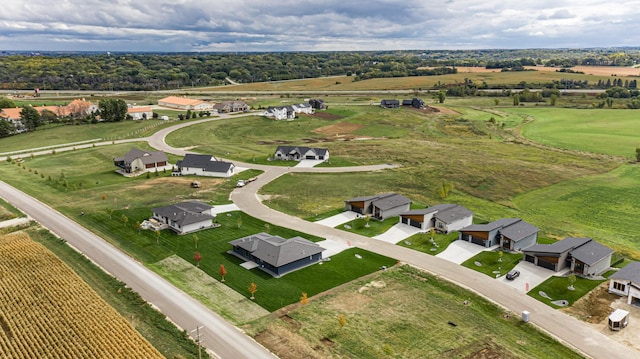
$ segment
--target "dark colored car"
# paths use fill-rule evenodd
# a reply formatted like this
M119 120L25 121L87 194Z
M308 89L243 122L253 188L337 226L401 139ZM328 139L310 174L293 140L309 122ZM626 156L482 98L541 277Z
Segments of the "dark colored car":
M507 273L506 278L509 280L513 280L519 276L520 274L521 273L517 270L512 270Z

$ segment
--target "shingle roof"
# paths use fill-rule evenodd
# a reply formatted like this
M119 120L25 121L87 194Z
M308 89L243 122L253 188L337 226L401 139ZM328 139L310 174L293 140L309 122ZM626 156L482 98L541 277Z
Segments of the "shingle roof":
M522 220L518 218L504 218L492 222L487 224L474 224L463 228L459 231L485 231L487 232L506 227L518 222Z
M326 148L314 148L302 146L278 146L275 152L279 151L286 154L298 153L301 155L307 152L311 151L317 155L315 156L326 156L328 149Z
M540 252L550 254L561 254L570 251L583 245L592 240L591 238L577 238L569 237L551 244L537 244L529 247L523 250L523 252Z
M201 168L206 171L211 172L227 172L233 165L231 162L219 161L213 156L209 155L197 154L186 154L183 160L177 162L176 165L180 168L184 167Z
M588 265L592 265L612 254L613 250L595 241L591 240L583 245L571 251L570 253L573 258Z
M540 231L538 228L524 221L518 221L501 229L500 234L516 242L526 238Z
M294 237L288 240L278 236L272 236L263 232L254 235L242 238L229 242L231 245L240 247L250 252L255 257L260 259L265 262L274 266L279 267L322 252L325 249L315 243L301 237Z
M633 261L635 262L631 262L609 277L609 279L621 279L628 280L635 283L640 284L640 262Z
M204 203L197 201L188 201L163 207L153 208L152 211L163 217L168 218L181 226L192 224L215 218L212 215L201 213L214 207L212 207Z
M443 207L433 216L444 223L450 224L458 220L468 217L474 213L463 206L455 205L442 205Z
M380 197L379 199L375 200L372 204L376 207L382 210L386 210L409 204L411 204L411 200L399 194L392 193Z
M136 113L147 112L151 112L153 111L151 107L145 106L141 107L129 107L127 111L127 113Z
M161 151L146 151L135 148L132 148L128 153L121 157L114 158L114 161L119 162L131 163L139 157L144 164L154 163L165 162L169 161L165 153Z

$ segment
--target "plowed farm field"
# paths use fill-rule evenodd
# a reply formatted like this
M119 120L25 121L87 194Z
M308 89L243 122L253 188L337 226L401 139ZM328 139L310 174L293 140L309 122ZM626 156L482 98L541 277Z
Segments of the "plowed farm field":
M34 241L25 233L17 232L0 237L0 358L164 358L161 354L142 337L124 318L105 302L74 272L63 262L47 249Z

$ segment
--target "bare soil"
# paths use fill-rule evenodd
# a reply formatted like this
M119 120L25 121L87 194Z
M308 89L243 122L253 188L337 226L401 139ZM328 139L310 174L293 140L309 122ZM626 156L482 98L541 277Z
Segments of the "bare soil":
M340 136L344 136L349 135L358 130L364 127L360 124L348 123L343 122L317 128L314 132L326 135L339 137Z
M331 120L329 121L337 120L342 118L342 116L330 113L324 112L315 112L313 115L313 117L318 118L325 120Z

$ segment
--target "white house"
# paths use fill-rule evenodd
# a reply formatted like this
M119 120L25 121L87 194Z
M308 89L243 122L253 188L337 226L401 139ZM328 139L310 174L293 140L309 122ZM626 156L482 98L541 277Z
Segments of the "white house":
M291 106L294 110L296 113L313 114L314 112L314 110L312 106L308 103L302 103L298 104L295 104Z
M153 214L152 218L167 226L179 234L185 234L213 227L213 219L216 215L212 212L213 207L198 201L188 201L172 205L152 209Z
M263 112L263 116L270 118L274 118L276 120L291 120L295 119L296 112L292 106L283 106L281 107L269 107Z
M200 176L221 177L226 178L230 177L234 174L235 168L233 163L217 160L214 156L198 154L186 154L184 158L176 163L176 164L181 175L195 175Z
M631 262L617 272L610 276L609 292L619 295L623 297L627 297L627 304L632 304L633 302L640 303L640 262Z
M127 109L127 115L131 116L132 119L135 120L151 119L153 116L153 111L151 107L145 106L132 106Z
M324 148L313 148L302 146L278 146L274 154L274 160L289 160L298 161L306 159L309 160L320 160L327 161L329 158L329 153L328 149Z

